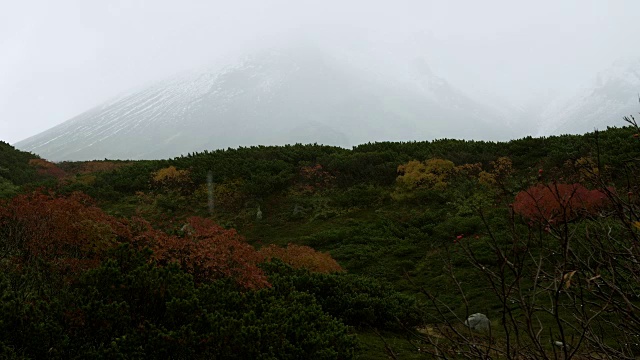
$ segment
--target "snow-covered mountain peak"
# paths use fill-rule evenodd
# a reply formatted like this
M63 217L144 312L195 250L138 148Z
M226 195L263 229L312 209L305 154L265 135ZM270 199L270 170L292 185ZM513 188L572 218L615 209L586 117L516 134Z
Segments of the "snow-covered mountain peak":
M593 80L586 85L574 96L566 100L559 100L552 102L542 114L539 123L538 134L542 135L566 133L581 133L591 131L597 128L603 129L609 126L623 126L622 117L637 112L638 108L638 93L640 93L640 58L624 58L615 62L608 68L598 73Z
M595 81L597 86L603 86L612 81L622 81L635 86L640 86L640 58L627 57L625 58L621 58L614 62L611 67L606 70L599 73L598 74Z
M332 52L313 44L294 44L275 49L266 49L233 61L227 65L202 68L177 75L118 97L42 133L16 144L21 149L32 151L51 160L81 160L111 158L128 159L165 158L196 151L242 146L313 142L342 146L349 146L372 141L424 140L444 137L493 140L508 139L514 135L504 126L503 115L471 99L432 71L425 60L401 56L380 59L372 52L345 49L341 52Z

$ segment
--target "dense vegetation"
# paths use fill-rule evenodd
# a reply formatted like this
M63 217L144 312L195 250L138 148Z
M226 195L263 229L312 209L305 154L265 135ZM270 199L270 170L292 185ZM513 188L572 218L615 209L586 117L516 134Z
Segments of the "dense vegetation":
M0 198L10 197L17 194L20 186L37 180L37 171L33 167L29 166L29 161L38 158L34 155L26 152L18 151L10 145L4 142L0 141Z
M0 355L9 358L228 358L284 359L411 358L633 358L640 355L639 287L638 184L640 149L637 126L630 126L582 135L521 139L503 143L443 139L429 142L363 144L350 150L322 145L261 146L190 154L170 160L69 162L54 164L0 142L0 307ZM473 331L463 324L469 315L482 312L491 320L490 331Z

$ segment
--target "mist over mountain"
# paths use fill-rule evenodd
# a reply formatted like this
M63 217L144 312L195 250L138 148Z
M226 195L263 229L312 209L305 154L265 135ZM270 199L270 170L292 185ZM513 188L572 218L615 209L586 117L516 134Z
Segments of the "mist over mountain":
M362 53L331 53L317 46L296 44L247 56L225 67L194 71L171 78L105 103L44 132L17 143L15 147L36 153L50 160L129 159L149 159L175 157L189 152L243 146L300 143L319 143L346 147L372 141L401 141L449 138L504 140L514 136L505 114L472 99L433 72L425 60L418 57L409 57L389 64ZM391 72L384 66L394 66Z
M170 158L191 152L243 146L313 143L348 147L367 142L429 140L440 138L487 140L507 140L532 134L543 135L584 132L621 124L620 117L638 112L637 94L640 88L640 59L621 60L600 74L577 95L561 98L549 93L533 94L526 104L515 104L495 96L464 91L434 72L425 58L417 53L380 54L369 44L357 48L329 47L311 42L298 41L258 51L230 61L225 66L211 66L183 73L120 96L41 133L15 144L17 148L35 153L53 161L104 159L147 159Z
M633 59L621 59L617 61L609 68L597 74L593 80L582 88L578 93L568 99L559 99L552 102L539 116L539 122L537 132L538 136L569 133L574 134L588 132L597 129L604 129L608 126L623 126L622 117L638 113L640 107L638 95L640 91L640 58Z

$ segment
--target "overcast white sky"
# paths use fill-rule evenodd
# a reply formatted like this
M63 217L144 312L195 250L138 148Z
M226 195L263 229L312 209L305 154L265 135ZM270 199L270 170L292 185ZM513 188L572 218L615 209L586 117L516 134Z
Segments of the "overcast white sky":
M618 58L640 56L640 0L619 1L539 1L425 1L345 1L266 0L246 1L181 1L23 0L0 0L0 139L12 143L43 131L101 103L122 92L150 81L161 79L180 71L214 62L224 62L229 56L304 34L315 36L327 42L355 42L364 37L383 53L404 49L424 56L436 74L469 92L491 94L523 105L532 97L549 92L560 94L569 92L590 79Z

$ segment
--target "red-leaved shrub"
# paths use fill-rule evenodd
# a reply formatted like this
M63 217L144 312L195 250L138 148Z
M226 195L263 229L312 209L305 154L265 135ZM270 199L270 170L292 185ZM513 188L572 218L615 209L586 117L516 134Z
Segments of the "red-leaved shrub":
M253 289L269 286L267 279L263 272L257 265L264 259L252 246L245 242L243 237L233 229L227 230L216 224L212 220L199 217L190 217L185 228L185 237L170 236L163 233L155 235L152 247L155 259L162 265L174 262L179 264L182 269L192 274L199 282L226 277L234 279L236 283L244 287Z
M607 196L602 192L598 190L590 190L579 184L539 184L519 193L518 193L513 204L513 208L516 213L530 220L542 222L561 222L570 221L585 215L595 215L608 201Z
M81 193L74 193L68 196L57 196L51 193L34 192L30 194L20 195L0 204L0 260L7 260L19 266L45 262L53 270L71 278L88 269L98 266L109 250L127 242L139 250L150 247L154 252L153 258L159 266L176 263L185 271L194 275L196 281L204 282L222 278L231 278L240 286L251 289L269 286L265 275L258 265L264 258L234 230L226 230L208 219L193 217L188 220L184 238L154 229L150 223L140 218L125 220L108 215L98 208L90 197Z
M47 262L58 270L67 273L73 273L97 266L107 250L116 246L127 233L126 226L115 218L108 215L95 205L91 198L81 193L74 193L66 197L58 197L52 194L35 192L31 194L19 195L0 206L0 237L3 243L0 256L23 262L30 262L37 259Z

